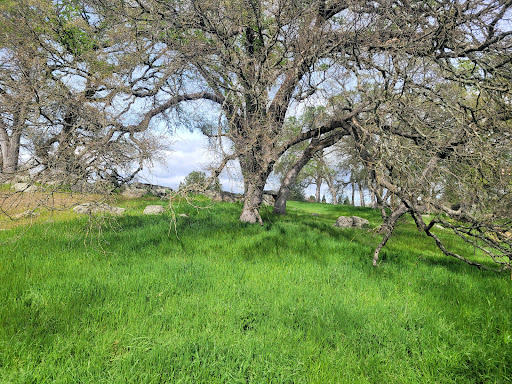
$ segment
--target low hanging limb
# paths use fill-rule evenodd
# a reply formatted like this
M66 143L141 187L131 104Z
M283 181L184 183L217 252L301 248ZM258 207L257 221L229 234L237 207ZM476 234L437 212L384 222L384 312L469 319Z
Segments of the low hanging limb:
M373 266L377 266L380 251L386 244L393 232L397 222L403 215L409 211L409 208L402 202L387 218L385 222L384 222L382 226L382 230L385 231L383 239L380 243L375 250L373 257Z

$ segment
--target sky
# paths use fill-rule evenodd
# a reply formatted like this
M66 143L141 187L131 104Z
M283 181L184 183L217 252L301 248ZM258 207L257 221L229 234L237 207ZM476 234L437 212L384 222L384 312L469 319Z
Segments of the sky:
M216 157L215 153L208 149L208 141L206 137L199 132L190 132L186 130L181 130L173 135L170 139L171 143L170 150L165 152L166 164L156 163L151 166L147 166L138 176L139 181L156 185L159 185L176 189L189 173L193 171L203 171L209 176L208 166L215 162ZM222 172L219 179L223 190L238 193L243 193L243 180L237 163L228 165L227 169ZM278 190L279 186L274 178L267 184L266 189L271 190ZM315 186L312 185L306 189L306 196L315 195ZM322 193L330 202L330 197L325 182L322 188Z
M189 173L193 171L202 171L209 175L208 167L220 162L215 152L209 149L207 137L197 130L191 131L178 125L171 137L163 125L160 130L160 134L168 135L170 144L169 150L165 151L165 163L156 163L146 166L144 170L138 174L138 180L142 182L176 189ZM229 162L227 167L220 175L219 180L224 191L243 193L243 181L238 162ZM303 111L307 104L303 103L291 106L291 115L300 115ZM276 177L271 177L265 188L269 190L279 190L279 184ZM197 112L203 105L197 102L192 102L188 104L189 111ZM327 185L323 183L320 195L325 195L327 202L331 200ZM198 118L209 118L215 122L219 120L214 110L207 114ZM306 196L315 195L315 185L310 185L306 190ZM315 104L320 105L322 100L316 100ZM356 197L357 203L360 198Z
M166 164L160 163L156 163L152 166L148 166L138 175L138 179L143 182L169 187L176 189L189 173L193 171L203 171L208 175L208 168L216 159L216 154L212 151L208 149L208 141L206 137L199 132L191 132L183 130L174 134L170 139L171 143L170 150L165 151ZM240 172L236 164L229 164L228 169L222 172L219 179L224 191L241 193L243 190L243 184Z
M192 132L182 127L176 129L175 133L168 138L171 143L170 149L165 153L166 163L155 163L151 166L146 166L144 170L138 174L139 181L176 189L189 173L193 171L203 171L209 176L208 166L216 162L216 154L208 148L208 139L198 130ZM229 164L219 177L223 190L238 193L243 193L243 179L237 162ZM289 108L292 115L300 115L308 104L300 103ZM265 189L270 190L279 190L279 185L276 179L270 178ZM202 104L198 102L191 102L187 104L188 112L201 110ZM218 121L217 110L200 117L210 119L214 122ZM307 195L315 195L315 186L310 186L307 190ZM157 130L164 135L165 126ZM315 100L316 104L320 105L323 100ZM328 197L327 189L323 193Z

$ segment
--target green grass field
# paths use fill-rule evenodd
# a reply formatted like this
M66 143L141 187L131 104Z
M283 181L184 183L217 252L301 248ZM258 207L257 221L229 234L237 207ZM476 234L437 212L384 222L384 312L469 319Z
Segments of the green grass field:
M0 246L0 383L512 383L512 282L509 274L498 275L473 268L441 255L426 236L420 234L409 220L402 220L395 236L381 254L382 260L378 269L371 266L372 249L381 239L370 230L341 230L331 226L339 215L356 215L368 218L374 227L381 223L378 213L369 209L321 204L289 203L289 216L278 217L263 209L264 226L239 224L240 205L221 203L210 209L197 211L183 203L176 211L189 214L189 218L177 217L176 235L169 216L142 216L143 207L157 200L143 199L121 203L129 209L113 228L103 230L101 243L84 235L87 219L74 218L35 225L15 243ZM0 240L9 238L23 229L0 230ZM463 245L445 234L453 247L464 253Z

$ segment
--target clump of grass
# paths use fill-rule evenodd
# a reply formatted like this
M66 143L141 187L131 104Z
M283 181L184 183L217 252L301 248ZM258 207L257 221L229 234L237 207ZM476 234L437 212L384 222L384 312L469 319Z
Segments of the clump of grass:
M229 382L323 383L328 382L396 383L510 382L512 375L512 318L510 282L507 277L484 272L446 258L405 219L384 253L385 260L378 269L371 267L371 251L380 239L369 230L341 230L331 226L339 215L356 215L368 218L373 226L379 225L379 214L371 209L292 202L288 216L280 217L264 211L265 226L238 223L239 205L220 203L207 210L197 210L183 203L177 211L191 217L176 217L177 236L169 228L170 215L141 216L144 206L157 200L140 199L119 203L129 208L127 215L118 219L118 231L104 231L102 249L85 245L80 230L85 218L35 226L15 244L2 247L0 302L0 381L17 383L66 382L224 383ZM454 245L463 247L453 238Z

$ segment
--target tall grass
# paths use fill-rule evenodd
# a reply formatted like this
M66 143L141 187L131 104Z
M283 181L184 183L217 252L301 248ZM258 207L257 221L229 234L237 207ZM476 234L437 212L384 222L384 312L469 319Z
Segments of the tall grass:
M16 243L0 248L0 382L25 383L162 383L346 383L457 383L512 382L512 318L510 277L481 271L439 255L428 239L422 237L410 222L404 219L383 255L385 259L378 268L371 267L371 251L380 239L370 230L340 230L332 226L337 216L355 214L369 219L373 227L381 223L378 214L370 209L291 202L288 216L280 217L264 211L264 227L238 223L239 205L221 203L208 210L196 210L184 204L178 210L191 216L177 218L175 235L168 216L141 216L147 200L127 202L129 214L120 218L115 231L104 231L102 245L84 240L81 230L86 223L84 218L35 226ZM464 247L453 238L453 246Z

